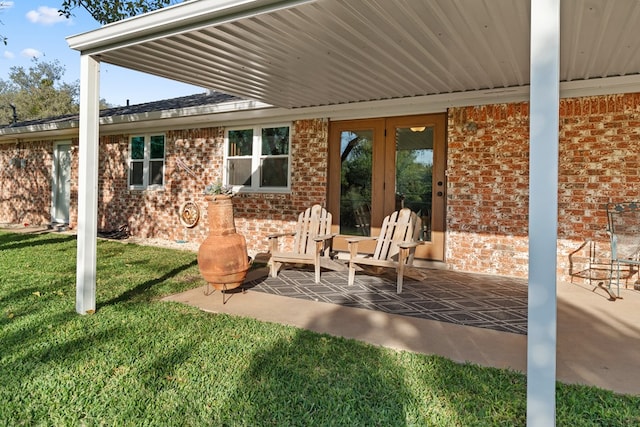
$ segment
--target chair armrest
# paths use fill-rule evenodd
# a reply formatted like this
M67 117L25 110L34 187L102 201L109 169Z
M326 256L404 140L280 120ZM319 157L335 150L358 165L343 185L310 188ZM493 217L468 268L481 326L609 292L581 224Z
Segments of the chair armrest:
M286 233L280 233L268 235L267 238L270 239L282 237L289 236L293 236L297 233L293 232L290 232Z
M351 237L346 239L347 242L350 243L358 243L361 241L373 240L377 240L377 237L359 236L355 237Z
M414 248L423 244L427 242L421 241L414 241L412 242L399 242L398 245L400 248L407 249Z
M313 238L314 241L319 242L320 242L332 239L337 235L337 233L333 233L333 234L320 235Z

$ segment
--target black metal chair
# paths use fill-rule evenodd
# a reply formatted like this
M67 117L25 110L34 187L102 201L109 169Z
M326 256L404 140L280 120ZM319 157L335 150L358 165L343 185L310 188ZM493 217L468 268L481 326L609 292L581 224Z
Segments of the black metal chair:
M612 285L614 272L616 273L615 279L617 287L617 295L620 299L620 288L621 266L627 266L625 281L628 282L633 275L637 274L640 267L640 202L627 202L623 203L607 203L608 233L610 237L611 255L609 288Z

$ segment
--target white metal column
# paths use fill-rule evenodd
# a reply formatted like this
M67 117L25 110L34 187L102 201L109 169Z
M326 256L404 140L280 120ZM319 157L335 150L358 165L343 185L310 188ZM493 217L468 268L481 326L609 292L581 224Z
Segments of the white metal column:
M95 309L96 277L97 219L98 156L99 148L99 61L88 55L81 55L79 134L78 210L77 262L76 285L76 311L81 314L93 313Z
M529 243L528 324L527 368L527 426L555 426L556 339L557 331L557 298L556 294L558 175L560 26L560 0L531 0L530 153Z

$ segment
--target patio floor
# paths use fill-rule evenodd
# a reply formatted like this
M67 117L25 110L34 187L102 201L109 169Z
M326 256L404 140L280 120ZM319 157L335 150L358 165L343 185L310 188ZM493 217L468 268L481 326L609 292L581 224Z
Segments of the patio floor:
M266 268L250 271L242 290L207 294L202 286L165 299L197 306L206 311L250 317L265 321L275 322L397 349L443 356L456 361L526 372L526 331L527 297L526 280L439 270L420 270L412 276L420 280L405 279L402 295L396 295L393 277L357 274L354 286L348 287L345 272L323 271L321 284L314 284L312 271L301 269L284 269L276 279L266 277ZM592 385L621 393L640 395L640 292L629 289L621 290L623 299L611 300L607 292L596 285L559 283L557 287L558 304L557 357L556 378L562 382Z
M314 301L325 302L342 306L367 309L387 313L433 320L455 324L523 334L527 333L527 288L525 280L476 274L464 274L443 270L430 270L426 280L416 280L406 276L401 294L396 293L395 274L378 276L366 274L356 274L353 287L347 285L347 275L343 272L327 271L322 274L321 283L314 283L314 278L307 269L286 269L279 273L278 278L262 277L244 284L243 288L270 294ZM417 277L421 276L421 271L416 271Z

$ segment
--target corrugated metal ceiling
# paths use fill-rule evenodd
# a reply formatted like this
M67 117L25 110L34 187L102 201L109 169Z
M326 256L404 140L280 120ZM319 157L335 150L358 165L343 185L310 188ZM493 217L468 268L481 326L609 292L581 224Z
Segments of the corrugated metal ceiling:
M529 85L529 0L319 0L278 10L206 25L176 34L162 35L163 27L158 25L157 34L131 38L132 42L99 51L102 61L286 108L346 103L488 89L499 89ZM640 39L637 34L640 23L640 0L563 0L561 14L561 82L640 73Z

